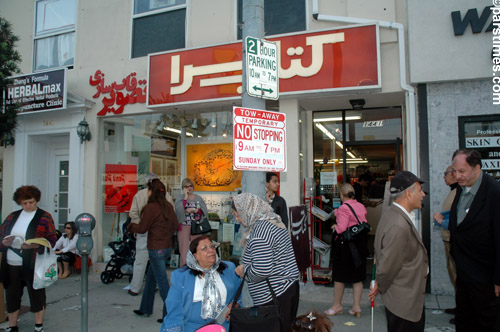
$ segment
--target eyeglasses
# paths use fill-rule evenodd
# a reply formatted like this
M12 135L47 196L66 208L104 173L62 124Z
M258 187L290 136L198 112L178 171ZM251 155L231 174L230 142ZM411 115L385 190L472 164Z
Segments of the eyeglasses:
M71 230L73 228L69 227L65 227L65 229L70 229Z
M184 188L194 188L194 186L192 185L185 185Z
M217 244L212 244L208 246L202 246L199 250L203 251L204 252L208 250L209 248L213 250L215 250L220 246Z

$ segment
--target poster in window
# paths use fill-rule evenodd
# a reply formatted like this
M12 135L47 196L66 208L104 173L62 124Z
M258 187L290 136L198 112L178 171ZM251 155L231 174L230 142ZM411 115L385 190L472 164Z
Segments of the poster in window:
M163 160L162 158L152 157L149 159L151 160L151 164L150 171L160 177L163 176Z
M498 181L500 181L500 115L491 115L489 116L477 116L459 117L459 134L460 148L463 148L476 150L481 153L482 164L481 166L482 170L494 177Z
M196 191L233 191L241 187L241 179L242 173L233 169L233 143L219 143L217 144L208 144L186 145L187 155L187 176L194 181Z
M133 198L137 192L137 165L107 164L105 166L105 182L104 189L105 213L121 213L129 211L132 203Z

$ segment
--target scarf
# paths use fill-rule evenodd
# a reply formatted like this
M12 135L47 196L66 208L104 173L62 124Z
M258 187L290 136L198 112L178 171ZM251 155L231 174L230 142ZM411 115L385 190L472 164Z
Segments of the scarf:
M214 318L222 311L223 307L222 299L219 291L217 287L217 283L215 275L219 266L220 259L217 255L216 261L212 267L208 269L203 269L199 264L193 254L188 250L187 256L187 260L186 265L190 268L197 271L203 272L205 277L205 282L202 293L202 297L201 318L203 319Z
M236 209L241 218L246 224L245 230L241 242L242 247L245 248L247 240L257 221L264 220L282 229L286 229L286 227L281 220L281 217L275 213L269 203L265 201L257 195L249 193L245 193L237 195L233 198Z

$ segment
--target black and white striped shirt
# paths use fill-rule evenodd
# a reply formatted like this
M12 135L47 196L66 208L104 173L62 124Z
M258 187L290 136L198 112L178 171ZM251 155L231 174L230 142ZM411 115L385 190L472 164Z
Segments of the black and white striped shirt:
M271 301L272 297L268 286L265 280L268 277L276 296L280 296L298 279L299 273L292 245L289 234L287 230L279 228L267 221L266 220L257 221L247 241L245 251L242 258L242 262L247 273L248 289L255 305L260 305Z

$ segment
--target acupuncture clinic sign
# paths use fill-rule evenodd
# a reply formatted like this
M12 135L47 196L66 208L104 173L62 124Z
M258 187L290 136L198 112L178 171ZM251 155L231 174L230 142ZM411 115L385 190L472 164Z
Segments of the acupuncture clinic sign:
M276 112L240 107L233 107L233 166L235 170L266 171L282 172L287 170L286 157L286 118L285 114Z
M19 105L19 113L29 113L33 112L54 110L61 109L66 107L66 68L52 71L42 72L25 75L11 77L12 83L8 86L4 92L5 105Z

